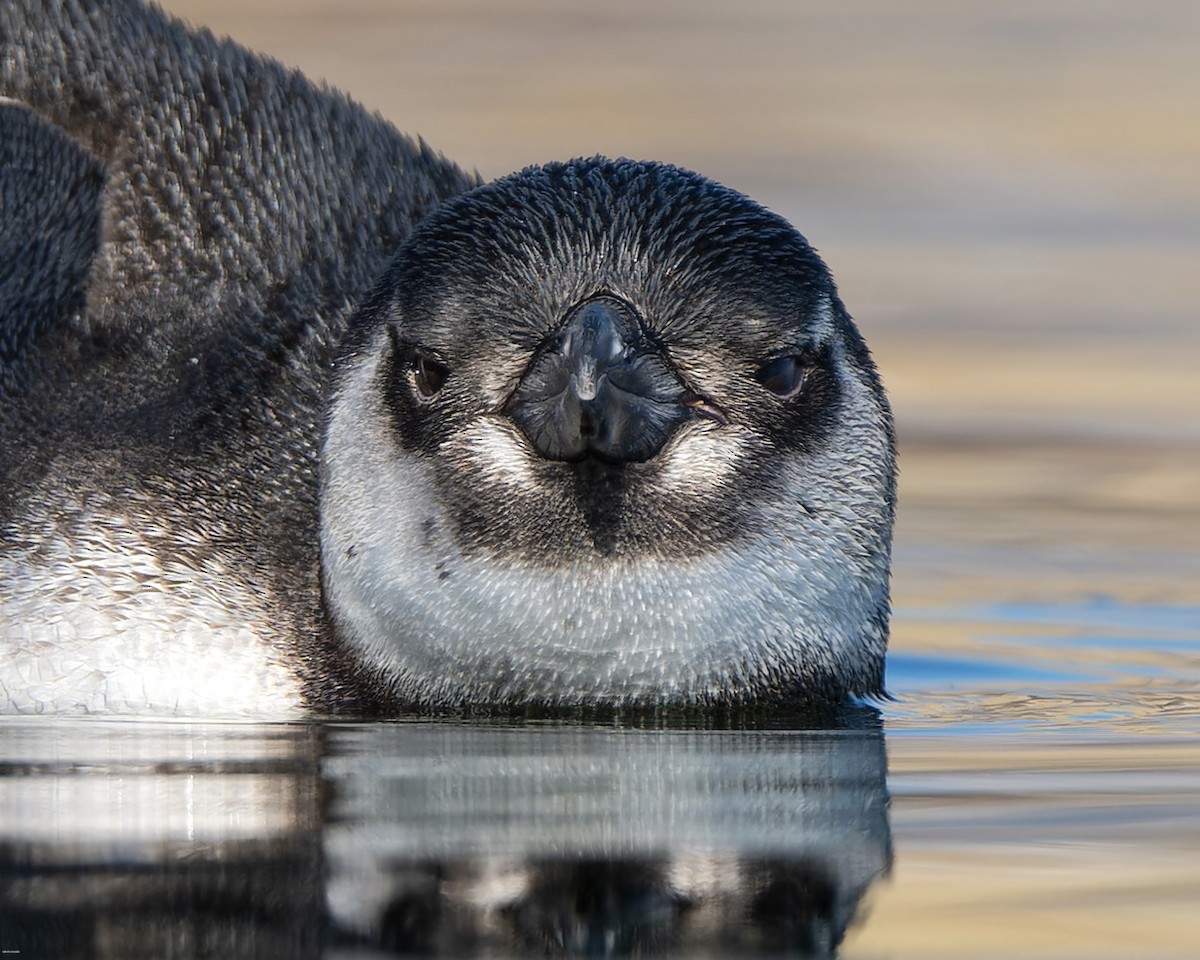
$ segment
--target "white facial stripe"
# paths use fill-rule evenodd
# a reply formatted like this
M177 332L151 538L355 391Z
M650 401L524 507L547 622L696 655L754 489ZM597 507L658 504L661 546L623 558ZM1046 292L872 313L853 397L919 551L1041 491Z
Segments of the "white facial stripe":
M837 328L832 302L827 297L822 297L813 307L809 318L808 329L811 333L812 342L822 344L836 340Z
M662 467L655 482L666 491L683 494L696 494L717 491L735 478L741 464L745 449L751 438L745 429L734 424L718 425L700 424L680 429L661 453Z
M531 465L529 446L513 424L501 422L498 418L481 418L469 426L457 443L470 451L472 463L480 472L480 479L527 493L536 481Z

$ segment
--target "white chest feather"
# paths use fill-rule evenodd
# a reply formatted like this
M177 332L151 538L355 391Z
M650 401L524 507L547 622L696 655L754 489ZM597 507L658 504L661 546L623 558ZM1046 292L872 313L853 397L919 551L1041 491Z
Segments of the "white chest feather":
M141 536L116 517L93 514L74 526L69 539L34 539L8 548L0 556L0 713L125 713L145 715L257 717L287 718L301 713L301 684L279 639L268 634L272 613L245 588L240 588L216 562L200 569L159 557Z

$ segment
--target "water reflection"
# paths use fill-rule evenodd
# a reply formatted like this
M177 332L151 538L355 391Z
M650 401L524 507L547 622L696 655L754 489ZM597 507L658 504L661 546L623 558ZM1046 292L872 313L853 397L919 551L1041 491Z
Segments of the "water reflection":
M884 742L879 727L836 731L646 730L599 726L414 723L359 726L207 726L18 721L6 724L0 742L0 948L28 957L326 956L544 954L570 956L782 954L823 956L834 952L871 882L887 872L891 858Z
M19 957L78 957L311 956L319 933L321 856L317 728L270 727L6 720L0 738L0 950Z
M336 928L367 943L394 948L411 944L435 954L527 949L566 955L626 955L645 952L718 950L829 952L841 939L868 884L886 870L890 858L883 738L879 730L822 732L637 730L568 726L532 728L427 725L416 727L386 726L337 731L327 766L334 791L326 832L331 918Z

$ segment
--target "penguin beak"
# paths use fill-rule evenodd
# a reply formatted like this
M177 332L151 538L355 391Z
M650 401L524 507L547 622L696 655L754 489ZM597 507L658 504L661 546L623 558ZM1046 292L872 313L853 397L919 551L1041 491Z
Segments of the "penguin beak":
M543 341L518 386L506 403L503 411L515 421L539 455L548 460L576 462L591 456L608 463L644 462L654 457L682 422L697 414L725 423L721 409L688 389L664 353L646 336L633 309L613 296L601 294L580 303L566 316L565 322Z

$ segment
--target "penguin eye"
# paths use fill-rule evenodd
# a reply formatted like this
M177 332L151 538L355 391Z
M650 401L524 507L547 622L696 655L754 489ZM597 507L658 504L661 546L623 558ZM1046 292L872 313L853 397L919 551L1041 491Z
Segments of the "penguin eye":
M783 399L791 399L801 392L807 378L808 366L802 356L788 355L769 361L757 370L754 377L766 389Z
M447 366L427 356L418 354L412 357L409 368L409 375L414 389L419 400L426 402L430 402L442 388L450 372Z

